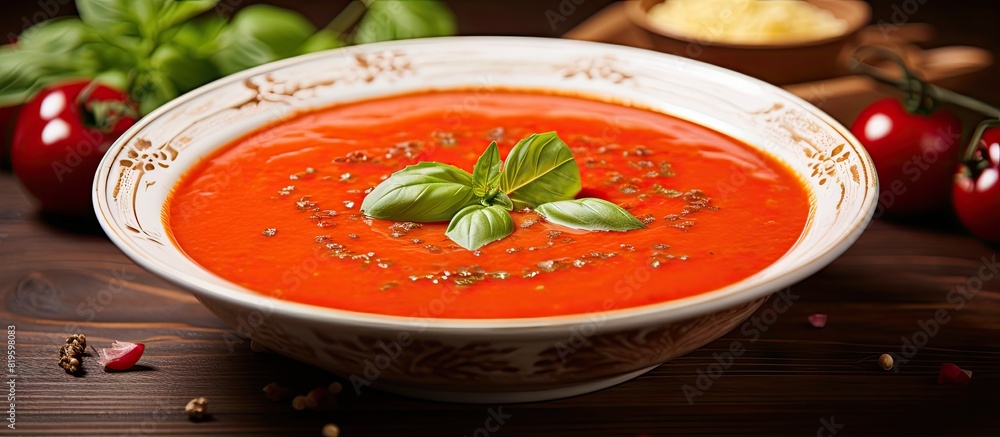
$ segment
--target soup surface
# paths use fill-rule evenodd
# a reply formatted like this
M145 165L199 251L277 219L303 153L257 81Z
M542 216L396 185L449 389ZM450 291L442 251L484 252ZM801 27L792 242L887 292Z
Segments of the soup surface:
M809 194L797 177L775 159L715 131L660 113L574 97L496 90L488 92L455 91L414 94L337 106L299 116L248 135L196 166L176 188L169 205L168 225L177 244L195 261L223 278L263 294L314 305L369 313L436 318L523 318L603 311L663 302L704 293L746 278L780 258L800 236L809 210ZM473 252L459 247L445 236L447 223L398 223L365 217L359 209L366 193L392 173L420 161L438 161L469 170L492 140L498 141L502 158L524 136L554 130L571 148L580 168L583 190L578 197L599 197L620 205L645 222L648 228L621 233L576 231L547 223L533 211L514 211L515 233Z

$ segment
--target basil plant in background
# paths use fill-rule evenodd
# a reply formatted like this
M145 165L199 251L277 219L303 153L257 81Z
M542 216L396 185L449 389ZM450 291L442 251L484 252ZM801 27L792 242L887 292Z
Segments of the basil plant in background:
M455 33L454 18L446 6L435 0L355 0L325 27L317 29L309 19L294 11L264 4L250 5L234 13L233 1L203 0L75 0L79 17L60 17L34 25L0 48L0 107L22 105L43 87L68 79L93 79L126 92L145 114L183 93L223 76L269 62L297 55L354 44L400 39L451 35Z
M409 166L393 174L364 198L361 208L369 217L396 221L429 222L450 221L445 235L463 248L474 250L510 235L515 229L510 210L532 208L549 222L570 228L595 231L627 231L646 227L643 223L622 208L610 202L595 198L573 199L582 188L579 168L568 146L553 132L532 135L519 141L502 162L496 142L491 143L477 161L471 173L450 165L434 162L423 162Z

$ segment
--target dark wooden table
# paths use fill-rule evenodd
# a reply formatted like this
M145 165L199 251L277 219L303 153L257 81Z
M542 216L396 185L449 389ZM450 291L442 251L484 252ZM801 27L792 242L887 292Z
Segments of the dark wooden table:
M296 411L287 403L268 402L260 389L269 382L280 382L300 392L336 380L328 373L273 354L251 352L249 345L187 294L142 270L120 253L94 224L40 217L11 174L0 174L0 324L16 327L16 430L0 428L5 435L145 435L149 434L318 435L324 423L338 423L344 436L379 435L479 436L494 435L820 435L1000 435L995 422L1000 400L1000 273L994 274L998 250L965 235L950 216L929 217L912 224L875 221L853 248L823 271L791 288L796 302L757 338L739 328L705 347L634 380L597 393L546 403L499 405L464 405L424 402L371 391L341 394L335 411ZM142 341L148 346L139 369L124 373L106 373L93 367L82 377L70 376L57 367L57 349L69 332L85 332L92 344L107 345L113 340ZM938 368L949 361L974 372L969 386L937 385ZM738 341L748 350L706 386L703 374L718 369L713 353L727 349ZM183 412L185 403L198 395L210 398L211 421L191 423ZM879 369L874 359L885 352L907 360L890 373ZM542 29L545 8L558 8L559 2L531 2L539 12L527 15ZM810 327L805 319L812 313L828 313L830 322L823 330ZM493 433L481 428L492 412L510 416ZM983 288L962 298L963 307L956 308L957 287L970 283ZM585 2L570 21L577 22L606 2ZM931 1L921 8L920 16L953 9ZM488 26L500 23L491 12L477 29L500 34ZM928 323L940 308L949 320L936 328ZM455 2L464 27L473 7ZM876 7L876 17L892 13L890 1ZM700 387L704 393L687 398L683 386ZM996 27L978 31L956 25L970 32L996 36ZM979 96L990 100L1000 88L992 87ZM969 13L967 19L983 18L983 13Z
M341 394L339 408L329 412L303 412L267 400L260 389L275 380L303 391L335 380L325 372L276 355L255 352L190 296L135 266L94 227L39 217L11 175L0 175L0 283L3 324L16 326L16 431L3 429L11 435L50 435L58 432L85 435L161 434L316 435L325 423L338 423L346 436L375 435L475 435L493 409L510 416L495 435L688 435L695 434L828 435L826 424L840 435L997 435L995 424L1000 392L1000 279L987 279L959 311L947 298L949 291L978 277L985 260L997 260L997 251L959 233L949 221L923 227L876 221L851 250L823 271L791 288L796 302L755 340L738 329L703 348L625 384L593 394L544 403L504 405L459 405L417 401L373 391ZM147 346L140 370L113 374L91 368L83 377L70 376L57 367L57 348L70 331L85 332L91 343L106 345L115 339L144 342ZM710 372L714 352L726 349L740 341L748 350L689 403L682 386L698 387L699 372ZM952 362L975 372L968 386L937 385L936 378L942 362ZM209 397L213 421L190 423L182 409L195 396ZM885 352L899 355L915 353L896 373L878 370L874 357ZM951 320L928 335L917 334L941 307ZM810 327L805 320L812 313L829 313L829 323L823 330ZM903 337L924 346L905 351Z

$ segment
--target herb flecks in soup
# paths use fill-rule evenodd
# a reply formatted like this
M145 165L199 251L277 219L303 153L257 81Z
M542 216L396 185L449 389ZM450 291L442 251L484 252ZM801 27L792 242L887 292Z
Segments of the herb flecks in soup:
M293 301L360 312L438 318L515 318L573 314L633 307L694 296L744 279L779 259L799 238L809 211L808 193L796 176L772 157L712 130L660 113L573 97L501 91L483 93L455 91L405 95L338 106L300 116L241 138L192 170L176 188L169 206L168 224L178 245L195 261L223 278L261 293ZM489 141L497 141L499 156L507 156L518 141L534 133L557 131L577 160L582 190L574 197L601 199L624 209L647 227L631 232L594 232L563 227L559 220L579 213L567 208L546 212L542 206L526 212L517 204L509 214L514 228L508 237L469 251L447 237L448 222L389 221L367 217L360 209L365 197L397 171L421 162L438 162L473 169Z
M517 142L505 162L501 161L496 141L492 142L477 160L472 173L450 165L434 162L422 162L397 171L373 189L364 199L361 209L367 216L387 220L425 222L450 221L445 235L461 247L472 250L509 236L515 229L510 213L516 205L523 206L526 214L534 208L549 222L575 229L597 231L625 231L644 228L644 224L622 208L604 200L593 198L574 199L581 189L580 173L572 152L554 131L530 136Z

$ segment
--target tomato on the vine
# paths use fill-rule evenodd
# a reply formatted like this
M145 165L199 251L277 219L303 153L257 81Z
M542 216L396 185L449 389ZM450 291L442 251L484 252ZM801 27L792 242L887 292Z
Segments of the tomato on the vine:
M922 214L936 210L948 204L949 184L953 176L961 143L961 122L957 117L943 109L938 109L927 115L910 112L895 98L886 98L875 102L863 110L851 127L851 131L862 143L873 159L878 175L880 190L877 215L882 213L898 216Z
M27 190L39 200L44 210L64 215L87 216L93 214L90 192L98 165L111 143L136 122L136 107L122 91L85 80L61 83L42 89L21 110L16 123L11 152L13 170Z
M960 166L958 172L955 176L952 195L954 210L966 228L979 237L994 243L1000 243L1000 127L994 127L986 130L977 145L971 161Z

